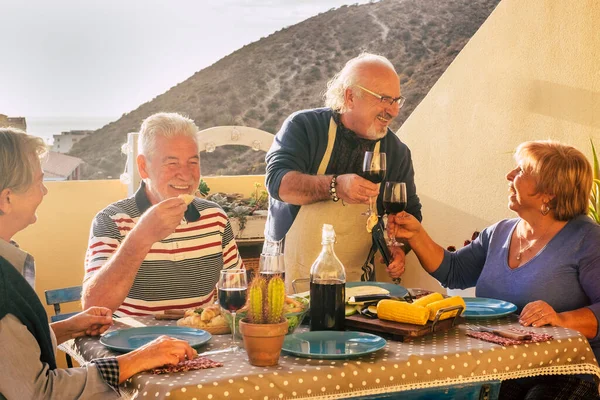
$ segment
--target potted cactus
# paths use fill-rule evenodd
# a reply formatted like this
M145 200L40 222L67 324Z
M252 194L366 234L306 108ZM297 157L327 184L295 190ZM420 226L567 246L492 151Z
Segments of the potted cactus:
M283 343L284 337L288 329L288 320L284 317L285 287L283 280L278 276L271 278L268 282L262 277L258 276L252 282L249 288L248 311L246 317L240 321L239 327L249 359L250 364L257 366L270 366L277 365Z

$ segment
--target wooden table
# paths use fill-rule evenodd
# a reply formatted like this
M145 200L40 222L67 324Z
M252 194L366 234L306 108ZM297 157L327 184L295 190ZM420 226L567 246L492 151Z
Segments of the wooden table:
M475 393L488 390L487 399L497 399L500 381L539 375L564 374L588 374L600 379L600 369L586 338L576 331L555 327L531 328L552 335L555 339L547 342L505 347L466 336L463 329L455 328L406 342L388 341L384 349L368 355L348 360L316 360L282 354L278 366L265 368L250 366L245 354L218 354L209 358L224 363L225 367L166 375L138 374L125 383L124 390L135 397L143 399L272 399L355 398L417 399L432 391L438 393L437 398L479 398L456 394L462 389ZM116 354L103 346L97 338L87 337L68 342L61 347L80 362ZM116 319L113 329L129 328L133 325L149 326L160 325L173 325L173 321L158 321L151 317ZM499 319L477 322L492 327L520 327L515 315ZM225 346L230 339L229 335L215 336L198 351L214 350Z

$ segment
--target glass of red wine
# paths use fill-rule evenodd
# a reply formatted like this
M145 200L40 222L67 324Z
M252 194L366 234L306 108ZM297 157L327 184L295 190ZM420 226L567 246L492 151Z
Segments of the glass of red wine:
M386 172L386 154L381 152L376 152L366 151L363 162L363 177L368 180L374 183L378 184L382 182L385 176ZM369 196L369 208L365 215L371 215L373 211L371 210L373 209L372 202L373 198Z
M400 213L406 209L407 199L406 185L405 182L386 182L385 184L383 198L383 205L387 215ZM388 244L392 246L402 246L402 244L397 242L395 238L395 232L388 232L388 236L391 238Z
M246 269L225 269L221 271L219 281L217 285L219 305L225 310L231 313L232 321L232 340L229 350L235 352L241 349L236 343L235 335L236 331L236 312L245 305L247 296L247 287L248 289Z

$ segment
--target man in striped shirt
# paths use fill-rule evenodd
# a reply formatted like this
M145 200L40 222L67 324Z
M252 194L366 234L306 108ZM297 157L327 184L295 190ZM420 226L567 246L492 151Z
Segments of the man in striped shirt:
M197 137L198 129L192 120L175 113L159 113L149 117L142 123L138 142L139 154L136 160L142 183L134 196L111 204L97 214L92 224L86 257L82 301L84 308L96 305L111 308L118 316L154 314L169 309L200 307L214 302L216 285L221 269L243 266L226 213L215 203L196 198L188 206L179 195L195 193L200 181L200 164Z

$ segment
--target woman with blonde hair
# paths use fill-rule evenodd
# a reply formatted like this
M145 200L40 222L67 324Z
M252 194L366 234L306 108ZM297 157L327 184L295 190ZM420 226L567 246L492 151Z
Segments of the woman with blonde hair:
M33 258L11 241L14 235L36 221L36 210L47 193L43 180L40 158L47 150L41 139L11 128L0 128L0 359L0 398L15 399L103 399L120 397L118 385L133 374L169 363L173 364L196 355L187 342L163 336L133 352L113 358L98 359L81 368L57 369L55 358L56 345L69 339L86 335L98 335L106 331L112 323L111 311L103 307L92 307L68 319L50 324L44 307L34 291L35 269Z
M519 321L523 326L559 326L576 330L589 339L596 358L600 360L600 336L598 330L600 313L600 226L587 216L592 180L592 169L585 156L575 148L552 141L531 141L520 144L515 153L516 167L506 175L508 182L508 207L517 214L517 218L503 220L483 230L478 238L470 244L454 253L448 252L432 240L418 221L408 213L400 213L391 218L390 229L399 238L406 239L417 256L422 266L445 287L462 289L476 286L476 296L505 300L514 303L520 312ZM547 390L560 398L557 393L568 388L567 394L574 387L553 376L549 381L554 387L543 384L540 391ZM590 399L599 394L592 383L576 380L575 386L591 384Z

